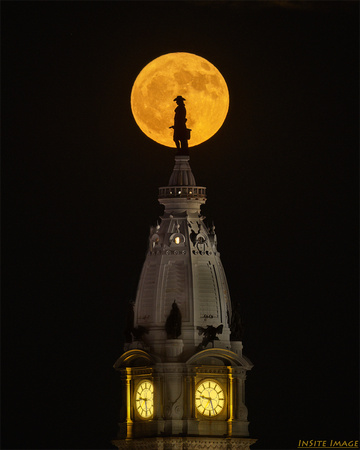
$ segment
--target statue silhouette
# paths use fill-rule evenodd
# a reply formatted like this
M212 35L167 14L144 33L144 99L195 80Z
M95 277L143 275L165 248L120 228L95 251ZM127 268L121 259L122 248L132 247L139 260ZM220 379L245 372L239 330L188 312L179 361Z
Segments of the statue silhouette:
M168 317L167 318L165 325L165 329L167 334L167 338L170 339L177 339L181 334L181 326L182 318L180 310L177 305L175 301L174 301L172 305L172 309Z
M133 337L134 342L135 341L142 341L142 338L144 334L148 334L149 332L149 330L147 328L140 325L138 327L134 328L133 327L131 333Z
M174 125L168 128L173 128L174 132L173 139L180 154L188 154L188 141L190 138L190 132L191 130L186 127L186 110L185 106L184 101L187 101L181 96L177 96L174 100L178 105L175 110Z
M199 326L197 327L199 336L202 334L204 335L202 342L198 345L197 349L198 351L203 349L207 346L209 342L212 342L214 348L214 340L219 340L219 338L215 335L220 334L222 334L223 329L223 325L222 324L215 328L214 326L209 325L205 328Z
M134 301L129 301L126 307L126 326L124 331L125 337L125 342L127 343L131 343L132 341L132 332L134 325Z
M147 328L142 326L134 327L134 308L135 302L131 301L127 304L126 315L126 326L124 331L125 337L125 343L132 343L133 341L137 341L142 340L143 335L149 332Z
M240 302L236 301L233 306L231 319L230 326L231 333L230 338L231 341L241 341L243 337L244 332L244 328L241 319L239 311L238 312L239 303Z

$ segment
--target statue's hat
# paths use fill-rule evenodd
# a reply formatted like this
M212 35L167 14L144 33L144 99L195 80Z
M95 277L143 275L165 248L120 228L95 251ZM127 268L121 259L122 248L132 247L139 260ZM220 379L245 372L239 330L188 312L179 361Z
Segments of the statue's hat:
M175 101L179 100L186 101L186 99L181 96L177 96L174 100Z

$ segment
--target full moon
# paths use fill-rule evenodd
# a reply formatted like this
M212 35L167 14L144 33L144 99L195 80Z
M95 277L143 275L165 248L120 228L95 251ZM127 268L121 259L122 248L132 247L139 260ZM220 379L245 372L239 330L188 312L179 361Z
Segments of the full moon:
M182 52L164 54L153 60L143 68L135 80L131 94L131 106L133 115L137 124L144 134L158 143L168 147L176 147L173 138L173 130L168 128L174 124L174 111L177 105L173 100L179 95L186 99L185 104L187 112L187 121L186 126L191 129L191 137L188 143L190 147L198 145L211 138L221 127L226 117L229 106L229 94L226 82L217 68L207 60L194 54Z

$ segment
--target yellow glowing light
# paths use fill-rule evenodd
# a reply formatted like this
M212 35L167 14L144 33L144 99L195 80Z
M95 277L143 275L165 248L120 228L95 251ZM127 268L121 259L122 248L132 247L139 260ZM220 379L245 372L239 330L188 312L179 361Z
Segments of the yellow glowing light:
M210 417L217 415L222 411L224 406L225 400L224 392L220 385L216 382L211 380L207 380L201 383L197 388L195 394L195 404L197 409L201 414L205 416Z
M178 236L177 237L176 236L174 240L175 244L180 244L180 237Z
M135 402L137 411L140 416L145 419L150 419L153 415L153 407L154 409L153 401L154 391L153 384L149 381L143 381L138 387L136 391Z
M194 54L181 52L162 55L145 66L139 74L134 83L131 94L131 106L133 115L138 126L148 137L157 142L168 147L175 147L173 140L173 130L168 128L174 124L174 111L177 105L173 100L179 95L186 99L185 104L187 111L187 128L192 129L189 147L196 146L209 139L219 130L225 120L229 106L229 94L226 82L217 68L207 60Z

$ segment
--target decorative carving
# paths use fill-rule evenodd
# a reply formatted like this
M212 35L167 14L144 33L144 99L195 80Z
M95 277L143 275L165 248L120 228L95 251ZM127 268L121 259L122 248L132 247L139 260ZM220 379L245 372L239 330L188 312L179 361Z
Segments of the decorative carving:
M183 407L179 404L177 404L173 409L173 418L176 419L181 419L183 415Z
M213 250L216 251L217 247L217 237L215 232L215 228L214 223L210 229L209 234L209 238L212 245Z
M148 438L128 440L113 440L112 443L120 450L162 450L166 449L187 450L250 450L250 446L254 444L257 440L256 439L242 438L194 437L156 437L152 438Z
M196 232L193 228L191 224L193 222L188 222L188 225L191 230L190 234L189 235L190 239L193 244L194 248L198 241L199 235L201 231L201 222L198 222L197 220L196 224L198 225L198 231ZM204 240L204 235L203 238ZM206 238L205 239L206 241Z
M173 374L165 378L166 382L165 393L165 397L166 401L164 411L165 415L165 419L179 420L182 419L183 413L183 409L182 405L183 399L183 381L182 377Z
M247 407L243 404L241 404L241 406L239 408L239 416L238 418L242 421L247 421L248 415L248 411Z
M191 232L189 236L191 241L193 244L194 247L196 244L196 240L197 234L192 228L191 231Z
M146 368L139 368L135 367L133 368L132 369L132 374L135 375L149 375L149 376L153 374L153 373L152 369Z
M217 374L227 375L227 371L226 367L207 366L205 369L199 368L198 368L197 373L198 375Z
M164 415L166 419L171 419L171 417L172 405L170 404L168 405L166 405L164 409Z

